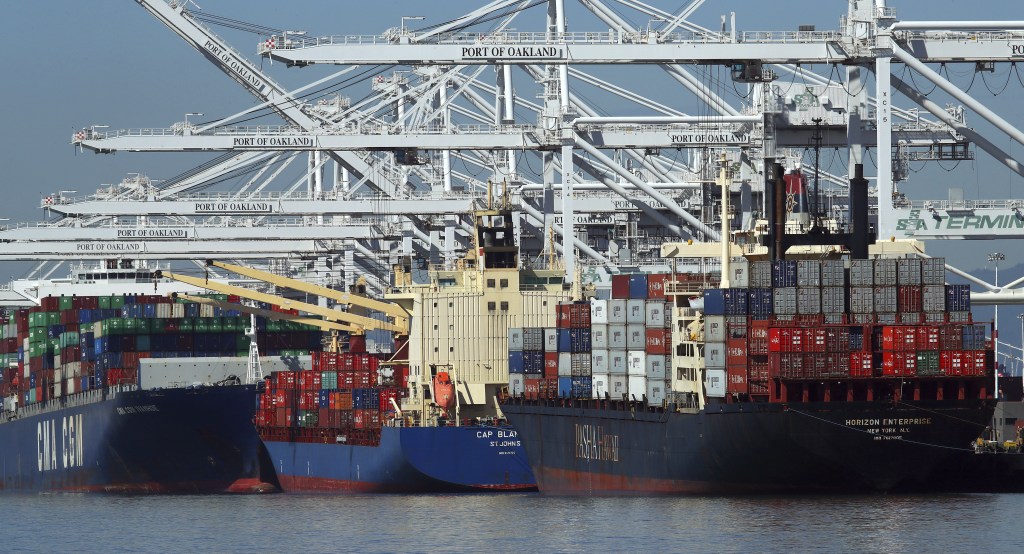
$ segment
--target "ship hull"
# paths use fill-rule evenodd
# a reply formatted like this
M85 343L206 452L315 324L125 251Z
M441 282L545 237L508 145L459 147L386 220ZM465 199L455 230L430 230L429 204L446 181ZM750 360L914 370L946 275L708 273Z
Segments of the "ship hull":
M227 386L172 389L123 391L104 395L101 390L69 397L64 406L33 415L31 410L23 410L20 418L0 424L0 460L3 470L2 486L7 490L141 493L268 492L276 489L275 479L252 421L257 395L256 386Z
M936 478L933 471L942 461L965 450L991 417L992 404L983 400L886 403L868 402L787 404L754 403L718 405L690 413L597 408L585 401L572 406L512 401L502 409L519 433L541 492L560 494L711 494L786 492L863 492L925 487Z
M516 431L509 427L386 427L382 429L379 446L362 446L333 443L329 444L266 439L265 444L284 491L362 493L366 492L381 493L465 492L482 491L521 491L536 490L536 485Z

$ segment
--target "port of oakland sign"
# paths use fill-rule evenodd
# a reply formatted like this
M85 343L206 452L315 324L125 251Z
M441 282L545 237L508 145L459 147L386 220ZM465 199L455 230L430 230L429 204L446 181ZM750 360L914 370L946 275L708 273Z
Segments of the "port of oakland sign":
M563 47L553 46L528 46L487 45L483 46L470 46L461 48L461 58L465 60L493 60L497 61L508 60L547 60L556 59L560 60L566 58L566 51Z
M232 138L232 147L236 149L293 149L306 150L314 148L316 142L313 137L297 135L269 136L259 135L261 136L237 136Z
M1002 213L994 213L982 215L976 215L970 211L959 210L955 211L933 210L910 210L905 217L897 220L896 230L906 236L925 235L939 235L944 234L948 231L955 231L959 234L1008 234L1012 230L1024 230L1024 213L1017 211L1006 211Z
M670 144L675 145L741 145L750 143L750 135L747 133L670 133L668 136Z
M142 228L138 229L117 229L117 239L185 239L189 238L189 230L182 228Z
M233 214L256 213L274 213L274 203L268 202L248 202L226 201L211 201L209 202L196 202L194 208L196 213L210 214L211 213L228 213Z

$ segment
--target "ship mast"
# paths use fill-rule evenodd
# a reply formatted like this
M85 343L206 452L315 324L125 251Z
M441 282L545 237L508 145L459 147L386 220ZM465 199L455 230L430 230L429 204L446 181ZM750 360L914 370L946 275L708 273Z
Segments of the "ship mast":
M727 159L724 151L720 156L720 169L717 184L722 187L721 238L721 243L722 247L721 256L721 273L720 288L730 288L729 278L730 268L730 223L729 219L730 205L730 195L727 168Z

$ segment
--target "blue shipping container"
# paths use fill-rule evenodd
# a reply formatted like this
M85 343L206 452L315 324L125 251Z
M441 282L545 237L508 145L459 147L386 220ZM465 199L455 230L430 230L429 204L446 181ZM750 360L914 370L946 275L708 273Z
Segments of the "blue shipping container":
M571 329L558 329L558 335L557 348L559 352L571 352L571 335L570 333Z
M523 352L519 351L509 351L509 372L520 374L525 373Z
M776 288L783 287L797 287L797 264L795 260L776 260L772 262L772 286Z
M631 274L629 277L629 299L646 299L648 294L648 289L647 274Z
M544 351L523 351L524 363L524 374L542 374L544 367Z
M570 339L570 352L574 353L591 352L591 329L569 329Z
M558 377L558 397L570 397L572 393L572 382L573 378L569 377Z
M746 288L729 288L724 290L723 295L726 315L736 315L738 316L747 315L748 311L748 292Z
M762 319L771 316L773 312L773 296L772 289L768 288L752 288L748 290L748 305L749 313L756 318Z
M723 289L706 289L704 292L704 313L707 315L725 315L725 303Z
M946 312L959 311L970 311L970 285L946 285Z

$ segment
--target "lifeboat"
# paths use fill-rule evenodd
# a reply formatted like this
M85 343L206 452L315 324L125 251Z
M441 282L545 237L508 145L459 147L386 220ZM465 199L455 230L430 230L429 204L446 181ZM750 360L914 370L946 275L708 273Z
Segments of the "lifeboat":
M455 386L448 372L440 372L433 378L434 394L434 401L446 414L450 414L455 404L456 399L455 394Z

